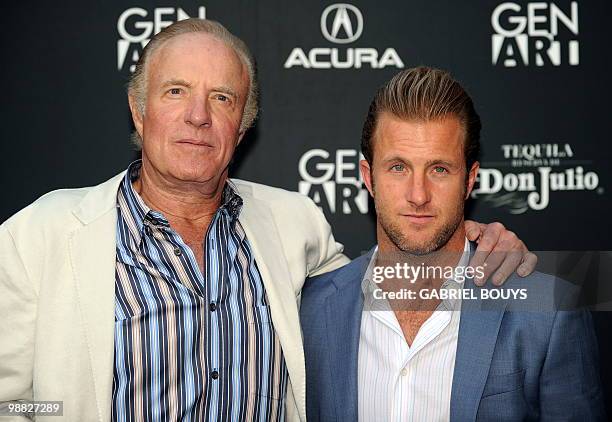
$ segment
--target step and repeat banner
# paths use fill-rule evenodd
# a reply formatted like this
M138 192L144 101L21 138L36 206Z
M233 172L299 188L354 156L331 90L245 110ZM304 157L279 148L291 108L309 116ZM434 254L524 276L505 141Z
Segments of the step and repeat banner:
M483 222L500 221L518 234L532 250L612 250L612 205L608 191L612 188L612 152L610 99L612 95L609 23L612 19L612 3L607 0L537 2L527 1L384 0L337 3L329 1L263 0L147 1L131 2L50 2L34 5L22 2L5 5L0 16L3 96L0 131L2 156L0 222L52 189L98 184L127 167L139 155L129 141L132 127L125 90L128 77L150 36L177 20L196 16L220 21L249 45L257 60L261 94L261 113L256 125L243 140L232 165L232 176L297 191L309 196L321 207L351 258L371 247L375 240L373 206L358 171L360 137L363 121L375 90L399 70L424 64L449 70L470 93L483 122L481 170L468 212L471 218ZM606 324L599 316L601 353L612 351L612 340L605 336ZM612 381L610 366L602 355L603 375Z
M511 2L507 1L357 1L350 3L287 1L207 1L170 2L41 4L35 7L12 5L2 13L2 36L4 96L1 117L3 164L0 170L4 199L0 208L0 221L51 189L97 184L125 168L137 155L128 139L132 128L124 87L139 55L152 35L177 20L195 16L218 20L249 44L257 60L261 91L261 116L240 147L232 168L233 176L301 192L311 197L322 209L351 257L371 247L374 241L373 207L358 172L360 134L365 114L375 90L399 70L423 64L448 69L468 90L483 121L481 170L468 215L482 222L500 221L518 233L533 250L612 250L611 202L606 192L612 187L609 100L612 94L608 25L612 7L608 1Z

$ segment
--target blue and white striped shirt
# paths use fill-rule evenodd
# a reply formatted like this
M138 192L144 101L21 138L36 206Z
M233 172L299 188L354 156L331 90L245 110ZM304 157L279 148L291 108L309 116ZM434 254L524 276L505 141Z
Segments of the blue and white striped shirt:
M138 178L142 162L138 161L131 164L118 192L115 330L115 356L112 415L113 421L282 421L284 417L287 371L279 340L274 331L264 287L248 239L238 219L243 201L228 183L225 188L222 205L215 214L204 239L205 260L204 271L200 271L193 253L160 212L150 209L133 189L132 182Z

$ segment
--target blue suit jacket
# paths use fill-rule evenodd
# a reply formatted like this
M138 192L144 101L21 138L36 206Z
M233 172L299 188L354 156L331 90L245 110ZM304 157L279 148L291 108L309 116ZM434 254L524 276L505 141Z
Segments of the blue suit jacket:
M505 301L465 300L462 306L450 407L451 421L519 421L528 420L579 421L606 420L600 384L596 341L589 312L584 310L566 311L532 311L541 303L548 301L568 286L548 274L535 273L525 279L511 278L504 284L504 288L528 288L528 301L514 302ZM304 340L307 392L307 417L309 422L324 421L358 421L358 353L363 297L361 283L373 251L337 270L308 280L303 288L300 314ZM478 289L471 280L466 280L464 289ZM520 307L528 308L535 304L530 311L513 308Z

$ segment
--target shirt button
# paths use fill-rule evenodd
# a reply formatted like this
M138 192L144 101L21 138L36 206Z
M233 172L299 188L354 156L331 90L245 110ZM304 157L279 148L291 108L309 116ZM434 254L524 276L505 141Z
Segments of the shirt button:
M217 307L217 306L215 302L211 302L209 305L209 310L212 312L216 311Z
M174 251L174 253L176 256L180 256L182 253L180 249L181 248L175 248Z
M401 375L402 376L406 376L408 374L408 370L406 368L402 368L401 373L400 371Z
M217 380L219 378L219 374L217 370L211 372L211 378L215 380Z
M150 227L149 226L145 226L145 233L149 236L153 235L152 234L152 231Z

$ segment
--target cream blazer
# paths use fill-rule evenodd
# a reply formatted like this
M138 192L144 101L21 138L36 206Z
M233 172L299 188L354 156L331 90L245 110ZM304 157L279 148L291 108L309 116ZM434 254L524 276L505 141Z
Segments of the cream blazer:
M54 191L45 195L0 225L0 402L12 400L63 400L63 418L52 417L48 420L85 421L109 421L111 416L114 354L115 267L116 251L116 196L125 172L95 187ZM334 270L348 262L322 213L310 199L297 193L239 180L233 180L244 203L240 218L253 250L267 293L274 326L282 346L289 375L287 398L287 421L306 421L304 357L298 311L301 288L306 277Z

